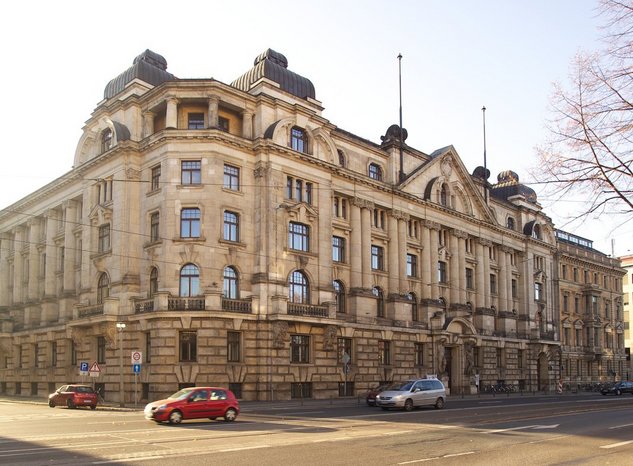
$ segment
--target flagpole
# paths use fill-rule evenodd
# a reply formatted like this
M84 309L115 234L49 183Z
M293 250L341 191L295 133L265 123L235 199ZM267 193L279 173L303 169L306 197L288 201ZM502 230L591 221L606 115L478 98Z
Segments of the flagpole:
M405 176L403 169L403 139L402 106L402 96L401 73L401 65L402 55L399 53L397 57L399 62L399 125L400 129L399 152L399 161L400 165L399 174L399 182L403 181Z

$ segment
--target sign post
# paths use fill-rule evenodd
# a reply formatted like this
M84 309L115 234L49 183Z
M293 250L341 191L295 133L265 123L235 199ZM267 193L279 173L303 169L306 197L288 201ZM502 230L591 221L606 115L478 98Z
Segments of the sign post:
M142 352L135 350L131 352L131 361L134 374L134 380L135 408L138 403L138 396L137 383L138 377L141 371L142 357Z
M347 387L348 389L348 384L347 382L349 369L350 355L345 352L343 352L342 361L344 366L343 368L345 377L344 388L344 396L348 396Z

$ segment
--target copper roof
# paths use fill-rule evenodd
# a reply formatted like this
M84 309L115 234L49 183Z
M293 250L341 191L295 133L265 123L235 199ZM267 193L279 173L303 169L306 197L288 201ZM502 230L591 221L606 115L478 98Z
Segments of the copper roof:
M156 86L166 81L177 79L174 75L166 71L167 67L167 62L164 57L148 49L135 58L132 66L108 83L104 91L104 98L107 99L111 98L123 90L129 83L135 79L139 79L153 86Z

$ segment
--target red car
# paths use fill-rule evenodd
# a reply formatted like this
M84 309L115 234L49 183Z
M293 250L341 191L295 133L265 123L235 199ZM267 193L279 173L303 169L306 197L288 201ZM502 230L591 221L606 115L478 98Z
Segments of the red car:
M366 404L369 406L376 406L376 396L381 392L387 390L391 386L393 382L387 382L379 385L369 390L366 395Z
M190 387L181 390L165 399L147 404L144 410L145 418L159 423L167 421L171 424L179 424L182 420L191 419L208 418L212 420L221 417L228 422L234 421L239 413L239 404L233 393L225 388L209 387Z
M71 409L83 406L88 406L93 410L95 410L97 405L98 399L97 393L90 386L82 385L71 385L63 385L53 393L49 395L48 402L49 406L52 408L56 406L66 406Z

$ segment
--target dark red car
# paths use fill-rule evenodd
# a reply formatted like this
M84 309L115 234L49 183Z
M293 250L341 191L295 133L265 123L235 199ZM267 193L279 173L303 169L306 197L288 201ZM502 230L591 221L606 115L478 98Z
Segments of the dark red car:
M181 390L165 399L147 404L144 410L145 418L157 422L168 422L172 424L179 424L182 420L191 419L208 418L212 420L221 417L228 422L234 421L239 413L239 404L233 393L225 388L211 387L190 387Z
M53 393L49 395L48 400L49 407L62 406L66 406L72 409L77 407L88 406L93 410L95 410L97 405L98 399L97 393L90 386L84 385L77 385L72 384L68 385L64 385L59 388Z
M392 382L387 382L379 385L369 390L366 395L366 401L367 405L372 406L376 406L376 396L381 392L387 390L391 386Z

